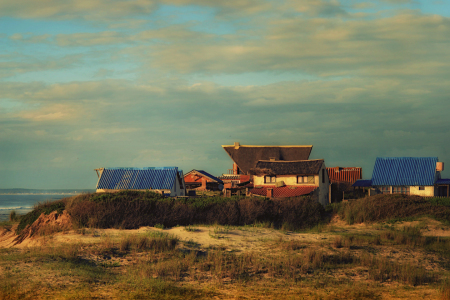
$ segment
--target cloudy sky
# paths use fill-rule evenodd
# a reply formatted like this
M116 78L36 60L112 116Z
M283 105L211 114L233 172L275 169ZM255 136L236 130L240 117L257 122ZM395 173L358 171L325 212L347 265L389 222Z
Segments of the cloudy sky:
M100 167L178 166L186 172L192 169L203 169L217 176L231 168L232 162L221 146L238 141L242 144L267 145L314 145L311 158L324 158L327 166L363 166L363 177L370 179L375 158L379 156L437 156L450 167L450 3L446 0L200 0L22 0L1 0L0 5L0 188L95 188L97 177L93 169Z

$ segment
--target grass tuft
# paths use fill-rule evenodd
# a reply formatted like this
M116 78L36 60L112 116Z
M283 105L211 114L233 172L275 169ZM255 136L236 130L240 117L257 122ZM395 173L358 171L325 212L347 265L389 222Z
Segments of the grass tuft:
M15 222L19 220L19 216L17 214L15 210L12 210L9 215L9 221L11 222Z

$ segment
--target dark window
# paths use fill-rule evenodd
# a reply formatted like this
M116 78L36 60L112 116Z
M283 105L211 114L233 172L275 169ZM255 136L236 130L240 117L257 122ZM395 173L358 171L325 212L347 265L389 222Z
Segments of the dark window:
M425 190L425 186L419 186L419 190Z

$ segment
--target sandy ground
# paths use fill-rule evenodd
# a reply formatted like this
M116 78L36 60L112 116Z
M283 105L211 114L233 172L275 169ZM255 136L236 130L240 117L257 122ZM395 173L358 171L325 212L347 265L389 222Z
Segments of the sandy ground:
M0 229L0 248L16 247L21 248L53 243L57 244L64 243L97 243L109 238L113 243L128 235L150 235L154 232L163 232L175 236L186 245L194 247L200 251L213 247L231 251L265 251L267 242L298 241L310 244L323 242L328 244L336 238L336 234L349 233L362 233L369 234L380 230L380 224L360 224L348 225L343 221L336 217L327 225L323 227L323 232L307 232L303 233L289 232L267 228L244 226L235 227L229 226L192 226L186 227L180 226L167 229L160 229L152 227L143 227L134 230L112 229L89 229L58 232L48 236L36 236L26 239L19 244L15 244L15 226ZM419 226L424 235L431 236L450 237L450 228L432 219L425 218L418 221L410 222L401 222L391 225L399 229L405 226Z
M34 237L24 240L21 244L14 245L13 241L16 236L12 229L1 234L0 239L0 247L16 247L21 248L46 244L77 243L81 243L92 244L101 242L107 238L114 242L128 235L150 235L154 232L163 232L176 237L184 244L192 246L196 248L200 251L213 247L236 251L260 251L264 250L264 244L272 241L276 242L282 240L286 241L291 240L301 241L307 243L314 243L320 241L325 241L333 238L332 236L324 234L283 232L278 230L262 228L245 227L201 226L190 227L191 231L181 226L168 229L160 229L152 227L144 227L134 230L110 229L87 229L84 234L74 230L56 233L49 237Z

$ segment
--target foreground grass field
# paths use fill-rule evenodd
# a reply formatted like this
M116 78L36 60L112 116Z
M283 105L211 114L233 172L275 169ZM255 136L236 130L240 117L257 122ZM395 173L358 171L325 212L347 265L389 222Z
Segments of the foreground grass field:
M243 226L219 225L190 225L167 228L144 227L133 229L79 227L72 229L45 231L14 247L0 249L0 299L450 299L450 228L445 219L430 218L430 211L401 219L395 216L360 223L361 216L355 209L356 202L347 207L338 207L314 227L293 231L283 228L275 229L273 224L261 222ZM14 231L19 222L4 223L3 234Z

